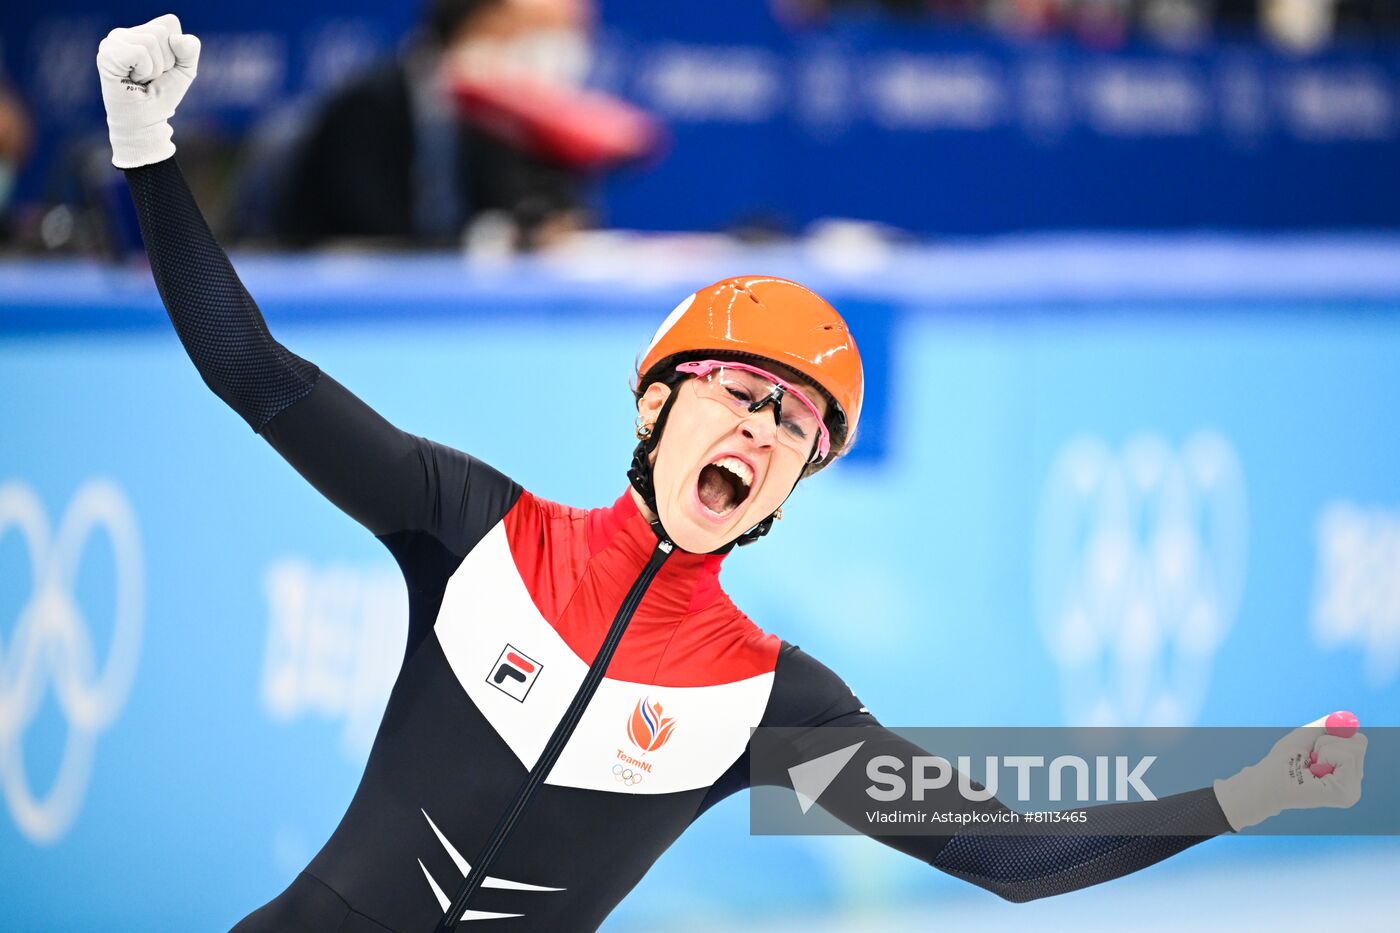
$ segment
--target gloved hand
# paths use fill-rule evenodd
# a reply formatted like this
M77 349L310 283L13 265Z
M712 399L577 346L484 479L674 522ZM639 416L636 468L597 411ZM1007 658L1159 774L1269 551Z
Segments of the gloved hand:
M113 29L98 46L97 63L113 152L113 164L120 168L132 168L169 159L175 152L169 121L196 75L201 42L197 37L182 33L178 17L168 13L138 27Z
M1320 807L1351 808L1360 798L1367 739L1359 732L1347 739L1325 733L1322 719L1284 735L1259 763L1245 768L1232 777L1213 782L1216 797L1230 825L1237 831L1256 824L1287 809L1302 809ZM1317 762L1328 762L1334 766L1333 773L1317 778L1309 768L1315 751Z

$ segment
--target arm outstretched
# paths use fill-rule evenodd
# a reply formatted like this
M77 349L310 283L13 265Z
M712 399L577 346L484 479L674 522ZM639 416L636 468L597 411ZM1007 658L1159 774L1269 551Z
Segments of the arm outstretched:
M1094 831L993 833L970 830L944 835L876 835L880 842L1017 903L1072 891L1132 873L1231 829L1211 787L1159 799L1083 808ZM821 806L853 828L868 832L875 826L865 814L875 806L867 792L866 762L886 754L905 762L929 753L881 725L832 671L794 646L785 646L776 671L774 692L763 724L800 730L785 734L784 761L755 763L753 782L791 786L787 768L860 742L859 752L820 796ZM963 781L955 774L943 787L925 792L921 806L930 811L977 814L986 826L1005 825L995 818L1009 809L997 799L969 800L957 789Z

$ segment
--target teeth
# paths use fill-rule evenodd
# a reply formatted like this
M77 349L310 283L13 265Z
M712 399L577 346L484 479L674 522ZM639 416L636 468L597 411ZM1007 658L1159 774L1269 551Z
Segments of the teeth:
M730 456L714 461L713 465L727 470L739 478L746 489L751 486L753 479L753 472L747 464L737 458Z

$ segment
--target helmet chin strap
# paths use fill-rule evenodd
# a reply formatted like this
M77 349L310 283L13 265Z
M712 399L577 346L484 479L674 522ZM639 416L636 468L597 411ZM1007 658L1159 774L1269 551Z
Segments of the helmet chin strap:
M666 531L661 522L654 484L651 456L659 444L661 434L677 394L673 391L663 404L650 436L638 443L634 450L631 464L627 472L628 479L649 509L658 518L651 524L658 535L669 540L674 540ZM736 546L749 545L770 532L777 511L769 515L748 531L710 553L717 554L727 554ZM791 495L791 489L784 501Z

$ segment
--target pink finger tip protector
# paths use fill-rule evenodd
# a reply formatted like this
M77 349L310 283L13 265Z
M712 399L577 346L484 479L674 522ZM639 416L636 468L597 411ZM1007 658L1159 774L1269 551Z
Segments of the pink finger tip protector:
M1334 772L1335 768L1333 764L1325 761L1319 763L1316 751L1310 751L1308 756L1309 768L1310 773L1315 777L1319 778L1325 776Z
M1359 730L1359 720L1354 714L1348 711L1337 711L1327 717L1325 728L1328 734L1342 738L1351 738Z

